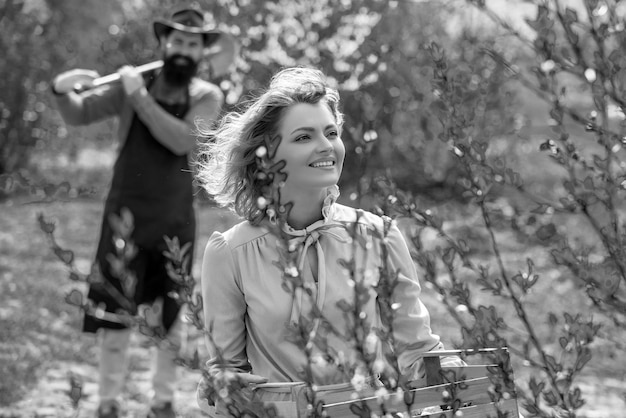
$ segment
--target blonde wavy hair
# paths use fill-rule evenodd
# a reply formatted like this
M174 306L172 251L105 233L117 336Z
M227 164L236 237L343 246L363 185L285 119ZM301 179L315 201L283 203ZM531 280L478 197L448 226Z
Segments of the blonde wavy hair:
M299 103L316 104L322 102L330 109L338 126L343 125L343 115L339 109L339 93L327 84L325 75L317 69L301 67L295 67L282 70L274 75L266 91L254 100L250 101L243 112L231 112L224 116L215 130L204 132L211 139L200 145L196 163L198 167L196 181L222 206L231 208L235 213L254 224L258 224L266 214L256 203L262 195L261 185L257 177L257 150L269 139L275 147L281 139L278 130L285 110L291 106Z

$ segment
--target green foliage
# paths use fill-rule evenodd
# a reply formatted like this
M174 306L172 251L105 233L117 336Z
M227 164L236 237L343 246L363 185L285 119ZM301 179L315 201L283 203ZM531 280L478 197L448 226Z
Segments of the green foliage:
M423 278L442 296L450 315L462 327L463 347L508 346L539 372L529 380L530 393L522 391L523 405L530 416L577 416L585 401L577 383L582 380L598 337L607 338L618 347L623 346L623 338L603 328L624 326L626 295L624 288L624 199L623 128L624 124L621 63L623 59L623 27L615 3L599 1L583 1L580 12L556 2L543 2L536 7L536 18L527 21L535 37L527 40L482 3L469 1L494 20L501 29L509 32L508 43L518 45L528 62L509 56L496 44L482 42L478 47L491 59L493 72L479 81L478 88L471 88L478 67L453 65L448 56L458 52L433 42L429 47L433 67L432 84L436 102L436 112L442 128L440 138L450 145L461 171L459 184L484 229L483 242L468 243L467 236L456 237L449 226L455 222L436 209L425 208L422 200L388 178L377 181L375 191L384 210L406 219L415 249L415 260L424 272ZM516 80L547 103L549 131L544 141L537 146L563 174L555 179L562 186L544 197L523 180L522 167L507 162L508 155L493 151L499 139L497 125L487 112L476 111L494 95L488 79L492 77ZM532 237L543 245L552 258L552 266L561 270L577 291L587 295L590 312L571 306L547 318L557 333L553 339L541 334L529 303L529 297L544 278L531 258L524 263L503 258L503 247L511 244L500 237L508 224L515 233L508 238L518 239L520 247ZM583 239L576 231L556 227L565 219L588 232ZM500 301L488 306L482 303L481 291ZM435 247L423 237L433 237L427 230L434 230L439 240ZM508 309L515 313L513 318L503 315ZM479 248L488 252L485 256L475 251ZM520 217L528 219L528 223L519 222ZM500 88L502 81L491 85ZM579 12L586 17L579 20Z
M41 115L49 104L41 99L49 86L45 83L41 83L41 79L47 76L51 63L46 56L41 57L30 52L38 50L44 51L52 43L43 36L47 19L47 10L38 9L36 6L29 10L23 2L4 1L0 13L0 46L4 52L4 63L0 85L4 92L0 105L0 175L24 166L28 153L24 150L34 146L38 138L46 135L41 129L42 124Z
M43 189L63 182L38 181L33 186L30 174L23 169L32 168L29 157L35 152L47 151L46 158L62 151L68 152L68 131L56 115L50 89L50 81L57 72L70 66L78 65L83 60L87 61L98 54L96 41L106 30L106 21L98 18L106 15L115 8L96 1L20 1L8 0L0 5L0 45L3 51L3 65L0 70L0 86L4 92L0 101L0 197L25 189L33 192L32 187ZM81 37L68 37L69 31L83 31Z
M493 63L471 47L484 37L467 33L451 34L444 28L456 2L389 2L380 0L310 1L245 1L223 0L209 3L145 0L131 4L119 0L107 2L43 1L37 2L6 2L4 12L11 24L3 26L3 45L9 53L3 83L14 94L1 101L3 120L0 129L3 154L0 160L0 174L16 174L22 167L37 172L37 164L29 164L29 157L47 158L63 152L75 159L82 137L99 137L112 128L80 130L72 128L70 136L52 107L49 82L59 72L75 67L95 69L102 74L112 73L123 64L140 64L159 58L151 24L155 19L167 16L171 10L190 5L204 6L214 24L235 37L241 45L240 56L232 73L214 80L226 93L228 111L267 84L271 75L283 66L302 65L316 66L335 79L343 97L347 129L344 135L348 151L357 155L348 161L343 182L345 190L360 188L359 179L386 170L400 184L414 190L454 185L458 173L443 144L435 140L441 131L433 122L437 115L431 91L427 51L423 46L434 39L444 45L455 45L461 53L451 58L454 66L472 66L478 75L493 71ZM491 124L487 128L505 132L510 110L505 92L498 90L503 81L496 77L482 77L492 84L490 99L479 111L489 112L501 125ZM13 193L15 180L0 182L4 194ZM42 173L37 181L45 185L47 176ZM365 160L362 154L371 149L375 151ZM201 67L200 74L207 76L207 67ZM15 35L35 32L37 36ZM390 168L389 160L400 162Z

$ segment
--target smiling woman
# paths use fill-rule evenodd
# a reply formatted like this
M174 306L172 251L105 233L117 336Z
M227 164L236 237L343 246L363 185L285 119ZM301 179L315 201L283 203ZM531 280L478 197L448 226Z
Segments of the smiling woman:
M280 153L287 153L294 143L305 144L303 151L313 144L322 145L321 154L314 158L320 159L331 153L335 159L337 179L341 173L345 151L340 138L340 128L343 123L343 116L339 110L339 94L327 86L322 74L314 70L300 68L285 70L275 76L267 92L261 96L242 114L230 113L224 117L218 130L207 134L215 138L200 150L200 161L205 161L198 174L199 181L219 204L231 208L242 217L256 225L265 218L265 211L257 205L265 180L258 177L257 159L261 148L268 146L273 159L277 146L282 143ZM321 141L320 136L325 136L328 143L332 144L333 152L327 152L332 147ZM289 174L292 179L300 175L298 169ZM288 119L286 112L298 112ZM320 169L307 173L321 175ZM316 109L310 116L307 110ZM320 161L310 160L306 165ZM284 120L289 126L281 126Z
M389 219L336 203L345 150L340 134L343 121L337 91L330 87L321 71L305 68L290 68L275 74L268 89L241 114L231 113L224 118L216 131L210 133L215 139L201 149L199 180L217 201L232 208L245 220L224 233L214 232L206 246L201 277L210 359L207 364L208 376L198 393L201 406L213 413L240 416L242 403L229 403L227 398L211 399L211 393L223 394L235 381L254 391L254 397L286 417L302 416L315 402L311 395L303 396L298 389L315 387L320 399L329 395L335 400L349 400L355 391L362 393L383 385L392 389L401 381L422 385L426 371L422 359L424 352L443 349L438 336L431 332L429 314L419 298L420 286L407 246L398 228ZM397 357L397 362L388 364L390 349ZM463 364L456 356L443 363ZM268 190L278 190L277 195L268 196Z
M327 188L337 184L341 175L345 153L345 148L340 136L340 132L333 114L329 107L325 104L319 102L314 104L306 103L298 103L286 109L284 113L278 135L282 139L274 157L275 161L285 161L287 177L281 191L281 195L285 202L292 202L293 206L289 222L291 226L298 228L304 228L320 218L321 210L321 205L326 195Z

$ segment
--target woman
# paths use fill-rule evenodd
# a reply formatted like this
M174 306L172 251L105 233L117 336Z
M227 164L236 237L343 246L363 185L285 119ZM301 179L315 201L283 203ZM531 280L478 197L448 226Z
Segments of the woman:
M320 391L335 391L342 383L351 392L372 375L391 376L393 367L403 381L418 381L425 376L421 352L443 349L438 336L431 332L428 312L420 300L420 285L406 244L397 226L384 218L336 203L345 153L341 132L343 120L337 91L329 87L321 71L305 68L288 68L273 77L268 89L243 112L228 114L213 135L215 139L201 150L199 181L218 203L231 208L245 220L224 233L214 232L205 250L201 276L206 326L209 331L210 359L207 364L209 378L214 386L227 373L245 384L251 384L262 400L291 402L295 382L310 381ZM380 267L387 267L388 298L381 289ZM384 364L382 352L395 354L398 361ZM379 337L386 331L390 335L385 345ZM282 219L276 208L289 208ZM298 272L289 269L291 260Z

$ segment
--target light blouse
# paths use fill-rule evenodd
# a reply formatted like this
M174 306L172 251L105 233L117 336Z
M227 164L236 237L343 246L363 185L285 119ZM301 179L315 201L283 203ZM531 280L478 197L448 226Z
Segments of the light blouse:
M355 279L368 282L371 297L361 309L371 327L382 327L373 286L378 282L384 221L380 216L329 201L323 209L324 218L303 230L288 230L294 237L293 243L300 246L301 276L313 291L312 297L302 292L294 296L284 288L282 267L279 262L278 238L263 227L254 226L245 220L223 233L214 232L208 241L204 255L201 280L206 326L210 334L208 346L211 359L207 363L209 373L216 373L225 367L236 372L248 372L268 378L270 382L296 382L304 380L302 372L308 360L303 349L293 342L288 326L301 314L306 316L316 304L337 333L329 332L324 335L330 353L335 353L331 361L319 347L314 345L312 370L315 384L320 385L346 382L350 380L339 365L354 362L357 357L351 332L351 322L339 305L354 302ZM392 295L395 310L393 333L400 372L412 379L423 377L424 369L420 353L443 349L440 338L431 331L429 313L421 301L417 273L406 243L399 229L392 223L386 238L389 267L398 273L397 282ZM318 266L317 278L313 276L307 251L316 251ZM356 267L354 277L341 261L353 260ZM324 332L324 327L319 326L318 332ZM359 237L354 244L353 236Z

